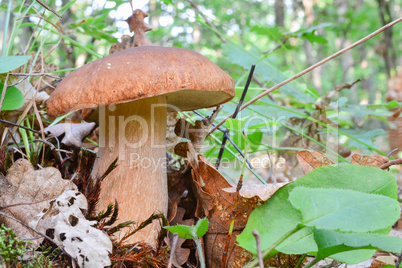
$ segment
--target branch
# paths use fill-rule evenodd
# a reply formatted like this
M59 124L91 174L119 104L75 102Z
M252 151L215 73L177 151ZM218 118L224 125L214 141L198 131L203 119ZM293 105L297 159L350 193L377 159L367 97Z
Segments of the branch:
M384 26L363 38L349 46L341 50L326 58L304 70L295 75L276 85L260 94L249 101L242 106L239 111L243 110L251 104L273 91L281 87L298 78L320 66L329 61L341 55L355 47L361 44L387 29L398 23L402 21L402 17ZM208 134L209 135L225 122L227 119L231 118L233 114L230 114L229 116L215 126Z

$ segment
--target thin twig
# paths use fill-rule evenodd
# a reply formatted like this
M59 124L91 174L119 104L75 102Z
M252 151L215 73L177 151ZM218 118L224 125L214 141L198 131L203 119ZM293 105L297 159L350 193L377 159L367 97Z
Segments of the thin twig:
M261 238L259 233L255 228L252 232L256 240L257 252L257 256L259 263L260 268L264 268L264 264L262 256L261 242Z
M47 76L51 78L55 78L56 79L60 77L53 75L52 75L49 73L45 73L39 72L41 73L37 72L39 73L9 73L9 75L18 76Z
M387 29L398 23L402 21L402 17L386 25L377 30L356 42L346 48L342 49L328 57L313 65L293 76L274 86L255 97L243 105L240 109L240 111L244 109L264 96L277 89L302 76L329 61L341 55L355 47L361 44ZM232 114L226 118L219 123L210 131L208 135L209 135L217 129L217 127L221 126L227 119L231 118Z
M47 5L41 1L39 0L35 0L46 9L48 10L61 19L62 19L62 16L60 15L55 11Z
M289 38L288 34L283 40L280 41L282 42L273 48L266 51L263 51L260 53L265 54L269 54L276 50L280 49L289 39Z
M167 268L171 268L172 266L172 264L174 257L176 246L178 239L178 235L177 233L173 233L173 238L172 245L170 251L170 256L168 266Z
M380 166L379 168L384 169L386 169L393 165L398 165L402 164L402 160L400 157L399 159L393 160L390 161Z
M25 129L26 130L31 131L35 133L39 133L37 134L41 133L41 131L35 130L21 125L8 121L1 119L0 118L0 122L6 124L21 128Z
M239 101L234 112L231 117L231 118L235 119L244 100L246 95L253 76L255 68L255 65L252 65L250 70L248 78L246 84ZM225 147L225 146L229 132L229 129L228 129L224 132L224 136L222 141L220 150L216 161L215 168L218 169L220 164L221 158L222 158Z
M39 89L38 92L40 92L50 87L54 88L54 85L62 81L64 79L62 78L61 78L57 80L52 82L52 83L49 84L51 85L48 85Z

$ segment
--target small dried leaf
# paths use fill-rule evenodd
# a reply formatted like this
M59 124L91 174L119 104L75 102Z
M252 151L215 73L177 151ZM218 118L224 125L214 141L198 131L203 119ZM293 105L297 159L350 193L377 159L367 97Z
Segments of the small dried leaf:
M353 154L351 157L351 164L355 164L367 166L379 167L384 164L388 162L389 162L389 158L384 156L379 155L373 156L363 155L357 154Z
M205 215L207 215L210 223L208 231L204 238L205 246L205 253L207 257L207 267L213 267L220 266L224 251L229 229L232 219L234 219L233 234L230 240L227 255L227 263L230 263L230 267L241 267L247 263L252 257L250 253L238 246L235 242L235 238L245 226L249 215L254 208L263 204L265 202L257 197L249 198L241 197L237 198L237 194L229 193L222 189L231 187L230 185L222 175L211 165L203 155L197 153L190 143L188 156L189 162L192 168L193 180L198 195L197 197L199 201L203 206ZM235 206L237 199L239 204Z
M176 145L174 148L174 152L175 154L180 156L185 157L187 156L188 148L188 143L186 142L181 142L177 144Z
M267 185L259 184L243 184L239 192L240 196L244 197L245 198L252 198L256 196L260 198L261 200L265 201L269 199L275 192L288 183L275 183L273 184L265 184ZM226 188L222 189L226 192L231 193L236 193L236 187L231 187L230 188Z
M76 189L75 184L67 180L63 180L59 171L52 167L36 170L28 160L24 159L19 159L13 164L8 172L6 177L0 175L0 206L3 207L11 206L3 210L3 211L12 216L27 224L39 213L47 209L49 201L54 199L61 195L65 190ZM0 222L13 229L19 238L24 239L30 239L38 236L25 227L18 223L7 218L0 218ZM44 225L40 225L35 229L43 233L49 227ZM33 240L35 246L39 245L42 239ZM12 206L15 204L20 204L22 205Z
M151 41L146 37L145 32L150 31L152 30L152 26L149 25L144 22L144 18L148 17L148 14L139 9L133 10L133 14L125 21L129 24L129 27L130 31L135 33L134 38L134 45L135 47L140 46L148 46L153 45Z
M82 213L88 206L87 201L84 195L77 191L70 190L65 192L56 199L49 203L48 210L44 213L37 214L36 220L31 223L32 226L44 220L50 223L49 228L54 229L54 241L66 251L71 257L75 259L81 268L96 268L108 266L111 264L109 257L113 247L112 243L108 235L102 231L93 227L96 221L87 221Z
M312 152L305 150L303 151L299 151L297 155L297 158L302 168L304 174L306 174L315 169L322 166L334 164L336 164L331 160L324 154L316 150Z
M63 135L62 144L69 146L73 145L77 147L81 147L83 141L97 126L95 122L88 123L62 123L47 127L44 130L45 135L52 137L59 137Z

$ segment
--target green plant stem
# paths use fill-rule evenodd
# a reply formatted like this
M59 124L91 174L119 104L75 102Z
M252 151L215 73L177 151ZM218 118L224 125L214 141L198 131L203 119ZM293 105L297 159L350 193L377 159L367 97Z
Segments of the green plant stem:
M301 266L303 262L303 261L307 255L306 253L302 255L299 260L295 267L296 268L302 267Z
M192 234L192 238L196 245L196 247L200 263L200 267L202 268L206 268L205 260L204 255L202 248L201 242L200 242L199 238L198 238L196 233L195 232Z
M7 47L7 37L9 24L11 12L12 2L12 0L9 0L8 3L7 7L7 11L5 21L3 37L2 54L0 55L4 56L8 56L6 55Z
M275 248L287 239L292 235L298 231L303 227L297 227L290 231L283 236L279 239L266 250L263 252L262 257L264 259L266 259L271 253ZM256 267L259 263L258 258L253 258L255 259L244 267L249 268Z

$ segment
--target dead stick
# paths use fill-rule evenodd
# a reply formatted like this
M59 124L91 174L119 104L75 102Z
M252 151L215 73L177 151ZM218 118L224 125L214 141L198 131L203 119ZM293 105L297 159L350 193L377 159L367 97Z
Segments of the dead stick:
M349 46L341 50L326 58L293 76L278 84L265 91L249 101L242 106L239 111L243 110L251 104L273 91L298 78L320 66L329 61L333 59L355 47L361 44L387 29L398 23L402 21L402 17L386 25L377 30L356 42ZM209 135L212 133L228 119L232 117L233 114L231 114L222 121L215 126L208 134Z
M391 166L394 165L398 165L402 164L402 160L400 157L399 159L393 160L386 163L380 166L381 169L386 169Z
M174 257L176 246L178 239L178 235L177 233L173 233L173 237L172 246L170 252L170 256L168 266L167 268L171 268L172 266L172 264Z
M259 263L260 268L264 268L264 264L262 256L261 242L261 238L259 233L258 231L254 229L252 232L256 240L257 250L257 256Z
M46 9L48 10L61 19L62 19L62 16L60 15L55 11L47 5L41 1L39 0L35 0Z

